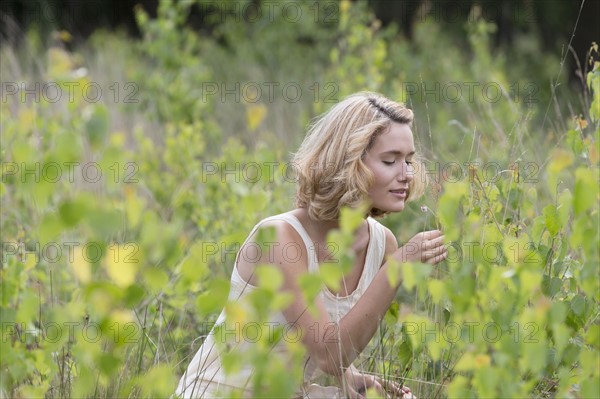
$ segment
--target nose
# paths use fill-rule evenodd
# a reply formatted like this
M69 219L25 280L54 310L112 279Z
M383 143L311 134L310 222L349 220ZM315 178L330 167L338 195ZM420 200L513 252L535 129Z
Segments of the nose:
M406 162L402 162L402 166L397 176L397 180L400 182L409 182L413 180L415 175L414 164L407 164Z

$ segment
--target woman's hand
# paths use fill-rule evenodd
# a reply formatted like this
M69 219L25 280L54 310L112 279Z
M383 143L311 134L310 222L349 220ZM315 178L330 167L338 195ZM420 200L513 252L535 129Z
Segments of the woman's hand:
M436 264L447 258L447 249L445 246L443 241L444 237L440 230L432 230L419 233L413 237L403 246L398 249L392 256L395 259L401 263L408 262L420 262L432 264Z
M374 388L379 395L385 398L413 398L412 394L409 388L392 381L384 380L377 376L362 373L352 365L343 373L344 382L347 389L348 397L354 399L364 399L368 389Z

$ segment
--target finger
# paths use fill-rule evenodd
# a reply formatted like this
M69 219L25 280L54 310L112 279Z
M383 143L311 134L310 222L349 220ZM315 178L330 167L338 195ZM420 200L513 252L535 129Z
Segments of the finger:
M401 398L404 394L404 392L399 384L395 382L391 381L386 381L384 385L384 386L388 392L392 392L394 396L394 397L398 397Z
M444 244L444 239L445 237L446 236L442 235L436 238L427 240L423 242L423 245L424 249L431 249L439 246L443 246Z
M426 251L422 252L421 257L422 262L428 262L428 261L433 259L438 256L443 255L448 250L444 247L438 247L431 250Z
M437 256L441 255L448 251L448 247L444 245L441 245L426 251L428 255L428 258L433 258Z
M436 264L446 259L447 257L448 253L446 250L445 252L441 254L431 258L426 261L425 263L432 264Z
M388 398L390 397L386 390L383 387L377 380L376 380L373 381L373 386L378 394L386 398Z
M391 393L396 397L402 397L404 393L402 390L400 385L394 381L381 379L380 377L376 377L376 381L379 382L388 394Z
M429 230L431 231L426 231L422 232L422 236L424 239L428 239L428 240L436 238L442 235L442 231L440 230Z
M365 396L358 391L354 389L355 388L349 386L347 391L348 395L349 398L364 399L365 399Z
M444 242L444 235L433 240L425 240L421 245L421 250L426 251L434 249L442 248L446 245Z

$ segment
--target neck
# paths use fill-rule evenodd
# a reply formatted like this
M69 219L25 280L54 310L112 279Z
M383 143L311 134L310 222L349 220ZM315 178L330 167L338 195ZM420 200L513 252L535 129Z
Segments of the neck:
M305 208L300 208L295 211L300 218L299 219L304 223L306 229L309 230L309 234L324 240L327 235L331 230L340 228L340 223L339 218L332 220L317 220L310 218ZM366 220L368 216L367 214L364 219Z

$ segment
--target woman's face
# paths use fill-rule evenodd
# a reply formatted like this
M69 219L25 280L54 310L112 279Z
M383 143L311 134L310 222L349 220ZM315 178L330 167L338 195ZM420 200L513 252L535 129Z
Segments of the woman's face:
M412 132L409 125L392 122L389 128L377 136L373 145L363 160L374 175L374 181L368 192L373 207L386 212L398 212L403 210L409 193L409 183L414 177L414 169L412 165L412 158L415 152L414 142Z

